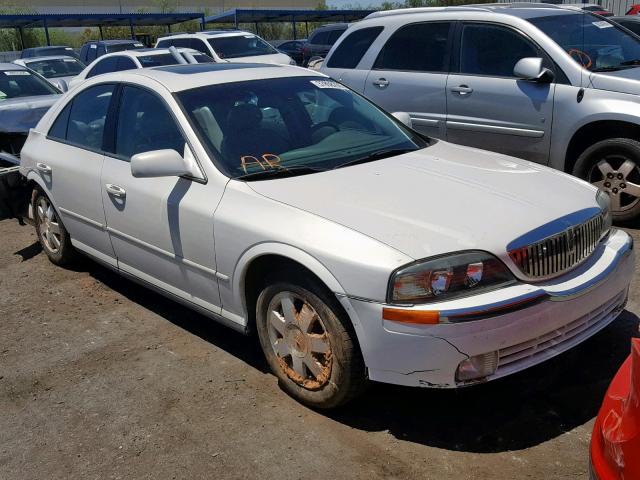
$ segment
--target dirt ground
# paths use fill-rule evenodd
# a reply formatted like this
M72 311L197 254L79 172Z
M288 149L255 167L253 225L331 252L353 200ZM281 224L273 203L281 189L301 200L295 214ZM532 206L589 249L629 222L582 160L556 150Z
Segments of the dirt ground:
M52 266L39 248L32 227L20 227L16 221L0 221L0 479L241 478L459 479L587 478L589 440L593 421L608 383L629 350L629 338L638 334L639 282L635 278L628 308L616 322L580 347L528 371L484 385L458 391L433 391L374 384L364 397L337 412L318 413L301 406L281 392L274 377L267 372L256 341L236 333L124 279L86 259L71 271ZM632 231L638 245L640 232Z

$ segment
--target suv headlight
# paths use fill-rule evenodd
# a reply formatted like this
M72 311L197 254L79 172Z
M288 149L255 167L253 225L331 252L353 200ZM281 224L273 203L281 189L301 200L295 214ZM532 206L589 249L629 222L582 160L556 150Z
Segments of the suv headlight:
M467 251L419 261L399 269L392 274L388 290L388 303L397 304L418 304L468 295L480 293L484 291L514 284L517 280L504 264L494 256L486 252L480 251Z
M601 209L603 217L604 223L603 227L604 231L608 231L612 226L611 200L609 194L604 191L599 189L596 195L596 200Z

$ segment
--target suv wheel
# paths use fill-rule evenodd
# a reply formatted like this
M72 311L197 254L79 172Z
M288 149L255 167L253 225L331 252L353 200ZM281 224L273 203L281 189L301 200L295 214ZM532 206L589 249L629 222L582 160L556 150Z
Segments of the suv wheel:
M41 245L44 251L51 262L57 265L63 266L71 263L76 255L76 252L71 243L70 237L63 223L50 200L45 193L38 189L33 198L33 207L35 228Z
M617 138L600 141L585 150L577 160L573 174L586 180L610 194L612 212L614 221L628 221L640 217L640 142L624 138Z
M366 381L363 361L349 321L335 304L338 303L324 289L310 282L301 282L305 287L284 281L279 281L266 287L258 297L256 312L258 334L263 351L273 373L278 377L280 386L295 399L313 408L333 408L348 402L360 392Z

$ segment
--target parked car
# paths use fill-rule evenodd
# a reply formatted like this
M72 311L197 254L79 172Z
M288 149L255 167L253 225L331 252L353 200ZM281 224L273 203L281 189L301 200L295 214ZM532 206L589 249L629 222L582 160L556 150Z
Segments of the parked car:
M640 85L640 39L611 21L587 13L546 4L492 6L425 8L406 13L401 10L374 13L351 27L333 48L321 66L322 71L366 96L387 110L410 112L415 128L423 133L456 143L500 152L547 165L587 180L611 194L614 218L620 222L640 216L640 114L636 101Z
M632 5L626 13L625 15L636 15L640 14L640 5Z
M640 339L633 339L631 353L613 379L608 389L601 408L594 424L590 448L591 470L590 479L595 480L613 480L640 479Z
M106 73L142 68L148 68L167 65L171 65L179 63L210 63L214 61L211 58L195 50L182 48L176 49L174 53L169 49L145 49L129 50L105 55L99 58L87 67L71 81L70 86L75 86L89 78Z
M72 47L66 46L46 46L42 47L27 48L22 50L20 58L30 58L48 56L57 56L61 55L75 57L73 58L78 58L78 54L74 50Z
M335 43L350 25L342 22L337 24L330 24L319 27L313 31L304 45L302 51L303 60L302 64L306 66L312 58L317 57L324 58Z
M288 55L290 57L295 61L297 65L303 65L303 57L302 50L306 39L300 39L298 40L285 41L274 45L277 50Z
M86 42L81 48L79 57L82 62L88 65L97 58L107 54L129 50L141 49L145 48L144 44L137 40L99 40Z
M620 25L628 29L637 35L640 35L640 17L628 16L615 16L610 18L610 20L615 22Z
M624 307L634 266L633 242L624 231L611 228L609 196L587 183L526 161L419 136L400 121L411 123L407 114L390 115L329 77L300 68L277 65L216 63L204 65L179 65L124 71L91 78L66 94L31 133L22 153L21 172L34 190L32 208L38 237L52 263L65 266L79 250L104 264L243 333L256 332L269 365L288 394L309 405L325 409L342 404L360 392L366 377L376 381L421 387L454 388L502 377L529 367L575 346L612 322Z
M601 6L597 4L577 3L571 3L569 4L558 4L558 6L565 8L572 8L576 9L581 10L602 16L608 17L613 16L613 13L607 10Z
M171 46L195 49L211 57L217 62L251 62L282 64L295 64L294 60L286 54L279 52L260 37L248 32L233 30L214 30L194 33L177 34L159 38L156 44L156 48L167 48Z
M39 57L15 60L14 63L25 67L38 73L59 89L63 91L67 91L69 82L85 68L86 66L75 57L65 56L49 56L45 57Z
M49 108L59 99L62 92L37 73L22 66L11 63L0 63L0 160L18 165L20 152L30 129L35 126Z

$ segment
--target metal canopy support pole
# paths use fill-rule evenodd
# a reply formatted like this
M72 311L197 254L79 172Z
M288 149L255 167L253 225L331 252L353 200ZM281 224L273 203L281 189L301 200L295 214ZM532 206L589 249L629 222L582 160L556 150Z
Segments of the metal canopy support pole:
M237 31L238 27L238 22L237 13L238 12L234 11L234 22L235 28Z
M305 21L306 37L307 38L309 38L309 30L308 21Z
M255 26L255 31L256 35L259 35L258 22L256 21L254 22Z
M292 15L292 22L293 36L293 40L296 40L297 38L296 24L295 15Z
M47 47L51 45L48 27L46 18L43 19L45 34Z
M135 40L135 36L133 22L132 18L130 16L129 21L131 35L131 39L134 40Z
M201 31L205 31L206 29L206 25L204 13L201 18Z
M23 27L18 27L18 31L21 44L22 49L26 48L25 47L23 31Z
M101 25L98 26L99 32L99 36L100 40L103 40L104 39L103 30Z
M171 33L172 32L171 27L171 25L169 24L167 24L168 33Z

